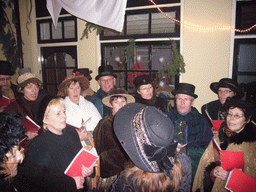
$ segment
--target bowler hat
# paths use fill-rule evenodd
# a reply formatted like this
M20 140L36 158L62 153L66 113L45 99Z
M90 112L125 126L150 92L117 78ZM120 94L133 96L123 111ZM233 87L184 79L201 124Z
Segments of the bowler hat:
M75 76L79 76L83 75L84 76L90 81L92 78L90 74L92 73L91 69L90 71L89 68L81 68L79 69L74 69L73 72Z
M97 81L100 77L105 76L112 76L116 78L117 78L117 75L113 73L113 67L110 65L103 65L99 67L98 70L98 74L95 78Z
M194 95L195 87L195 86L191 84L185 83L179 83L178 85L178 89L173 90L172 93L173 95L180 94L184 94L189 95L195 98L196 99L198 97L195 93Z
M0 60L0 75L9 75L11 76L15 74L11 69L12 65L9 61L6 61Z
M137 77L136 77L133 82L134 85L136 89L140 89L138 88L142 85L150 84L154 85L153 84L151 80L149 75L141 75Z
M114 120L114 130L117 137L122 146L134 164L141 169L147 172L156 173L164 173L172 179L171 169L174 164L176 160L176 152L177 142L174 141L174 126L173 124L166 114L152 106L148 106L138 103L130 103L121 108L117 113Z
M218 89L221 87L228 88L235 92L236 93L236 97L238 98L242 98L244 95L243 91L239 88L238 83L232 79L228 78L223 78L218 81L220 82L217 82L211 83L210 88L214 93L218 94Z
M128 94L129 93L125 90L120 88L112 88L108 93L108 95L102 99L102 103L111 108L112 108L112 105L110 103L110 98L113 96L121 96L126 97L127 101L127 104L132 103L136 102L135 101L135 99L132 95Z
M255 112L255 107L251 102L238 99L237 99L233 97L232 98L228 98L225 103L224 106L226 110L227 110L232 107L236 108L240 108L244 110L246 114L249 114L247 115L252 116Z

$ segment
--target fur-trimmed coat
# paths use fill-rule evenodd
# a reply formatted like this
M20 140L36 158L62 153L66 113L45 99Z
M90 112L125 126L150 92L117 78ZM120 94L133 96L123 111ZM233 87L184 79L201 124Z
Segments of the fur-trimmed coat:
M251 123L246 125L244 129L239 133L233 136L229 137L223 132L223 127L226 126L226 123L223 123L221 129L220 127L219 133L214 136L214 137L219 144L222 150L242 152L244 153L244 173L256 178L256 128ZM192 191L205 191L203 192L209 191L224 192L228 191L225 188L226 181L221 180L220 178L216 178L213 184L210 178L210 173L217 165L214 163L213 144L212 140L209 145L205 151L200 161L195 177L193 185ZM211 189L212 186L212 191Z
M124 165L128 160L129 158L119 142L114 132L113 126L113 122L114 116L111 114L107 116L100 120L93 133L94 143L95 143L95 147L100 158L100 176L103 178L107 178L115 175L119 173L124 170Z

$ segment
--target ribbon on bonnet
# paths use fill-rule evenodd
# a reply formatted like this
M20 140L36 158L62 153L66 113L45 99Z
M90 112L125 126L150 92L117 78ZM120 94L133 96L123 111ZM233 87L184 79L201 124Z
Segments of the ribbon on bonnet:
M143 124L143 113L145 109L145 108L140 111L140 112L136 114L133 120L133 125L135 132L135 137L137 141L138 146L141 153L140 153L146 163L148 168L148 172L159 173L159 172L163 173L169 177L171 181L173 177L171 170L176 161L176 154L177 142L174 142L168 146L156 146L147 135L147 132Z

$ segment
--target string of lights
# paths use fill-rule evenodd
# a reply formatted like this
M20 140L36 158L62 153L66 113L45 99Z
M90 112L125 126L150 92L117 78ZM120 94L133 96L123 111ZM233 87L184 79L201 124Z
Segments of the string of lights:
M242 30L238 29L236 29L233 27L229 26L225 26L219 27L220 26L214 27L205 27L190 23L186 22L183 22L184 26L187 26L192 27L198 29L202 29L199 31L203 31L202 30L206 32L208 31L219 30L233 30L240 33L247 33L254 29L256 29L256 24L247 29ZM152 0L148 0L153 4L154 4L160 13L168 19L179 25L182 24L181 21L178 20L169 16L169 15L162 11L160 7Z

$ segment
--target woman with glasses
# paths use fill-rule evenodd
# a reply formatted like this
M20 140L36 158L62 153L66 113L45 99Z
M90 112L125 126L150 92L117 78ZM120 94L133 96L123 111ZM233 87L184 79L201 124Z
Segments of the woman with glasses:
M164 112L166 112L166 108L167 108L166 104L163 98L157 97L155 92L154 89L154 85L152 81L150 80L150 76L146 75L143 75L139 76L134 79L135 93L135 97L136 103L141 103L149 106L153 106L163 111Z
M256 155L256 126L251 122L251 118L254 113L255 109L252 104L242 100L238 100L234 99L228 99L225 103L225 107L227 110L227 114L226 121L221 126L218 133L214 137L215 141L220 145L221 150L243 152L244 156L244 173L245 173L255 178L256 176L256 163L255 159ZM225 186L229 172L225 170L220 166L217 165L220 159L219 153L215 153L215 150L213 146L213 141L211 141L203 155L201 159L198 167L193 185L193 191L226 191Z

